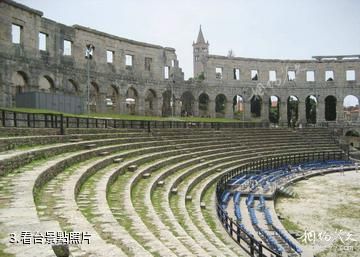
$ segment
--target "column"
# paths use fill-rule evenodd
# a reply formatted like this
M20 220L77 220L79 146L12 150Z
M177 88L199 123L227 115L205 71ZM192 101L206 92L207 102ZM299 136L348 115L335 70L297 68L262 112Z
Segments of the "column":
M264 96L264 98L262 100L261 118L261 120L265 122L269 122L269 100L267 96Z
M318 101L316 107L316 122L318 123L325 122L325 103L323 99L318 99Z
M208 107L208 112L211 118L214 118L216 116L215 113L215 100L209 100Z
M285 126L287 126L288 119L287 114L287 102L281 101L279 104L279 124L281 124Z
M225 111L225 118L233 118L233 114L232 101L228 101L226 102Z
M193 106L193 116L198 117L199 115L199 102L196 100L195 99Z
M298 105L298 119L297 123L305 124L306 122L306 115L305 100L299 100Z

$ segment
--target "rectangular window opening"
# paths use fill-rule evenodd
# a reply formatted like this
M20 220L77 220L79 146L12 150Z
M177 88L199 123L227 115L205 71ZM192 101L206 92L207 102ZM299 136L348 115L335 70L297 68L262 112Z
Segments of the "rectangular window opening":
M240 80L240 70L238 68L234 68L233 70L234 80Z
M332 70L329 70L325 71L325 81L334 81L334 72Z
M353 81L357 80L355 78L355 70L346 70L346 80L349 81Z
M258 80L258 71L256 70L251 70L251 80L256 81Z
M113 51L107 50L106 53L107 63L113 63L114 53Z
M175 60L171 60L171 67L174 67L175 65Z
M39 50L44 51L48 50L47 49L47 34L45 33L40 32L39 35Z
M276 81L276 71L272 70L270 70L269 73L269 81L273 81L272 82Z
M11 28L12 30L12 43L16 44L20 44L21 42L21 35L22 27L18 25L14 24L13 23Z
M165 66L164 69L164 77L165 79L169 79L170 66L169 68L169 66Z
M131 55L126 55L125 58L125 62L126 66L133 66L133 56Z
M220 67L216 67L215 71L216 75L217 80L218 79L222 79L222 70L224 70Z
M306 71L306 81L309 82L314 82L315 80L315 72L313 71Z
M64 45L63 54L65 56L71 56L72 52L72 42L68 40L64 40L63 43L64 44L63 47Z
M295 71L291 70L289 70L288 73L288 81L294 81L295 79L296 74Z
M151 71L152 59L153 58L145 57L145 70L147 71Z

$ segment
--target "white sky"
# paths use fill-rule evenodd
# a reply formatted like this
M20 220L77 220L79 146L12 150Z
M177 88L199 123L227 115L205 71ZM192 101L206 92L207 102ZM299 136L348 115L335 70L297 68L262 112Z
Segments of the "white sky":
M79 24L122 37L167 46L174 47L186 78L193 77L192 44L196 37L201 23L205 39L209 41L211 54L227 55L228 49L233 49L236 56L261 58L309 59L314 55L360 54L360 14L360 1L356 0L225 0L183 0L179 1L151 0L65 0L58 1L43 0L17 0L21 3L44 12L44 16L67 25Z

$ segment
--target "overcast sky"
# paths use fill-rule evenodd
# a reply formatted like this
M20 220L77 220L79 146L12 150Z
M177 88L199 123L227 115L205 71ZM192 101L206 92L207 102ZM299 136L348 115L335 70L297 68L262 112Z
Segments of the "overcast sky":
M186 78L193 76L192 52L192 43L196 38L201 23L205 39L209 41L211 54L227 55L228 50L232 49L238 57L280 58L297 59L308 59L316 55L360 54L360 1L356 0L222 0L182 0L176 1L166 0L65 0L57 1L47 0L16 0L21 3L44 12L44 16L67 25L79 24L122 37L167 46L174 47Z

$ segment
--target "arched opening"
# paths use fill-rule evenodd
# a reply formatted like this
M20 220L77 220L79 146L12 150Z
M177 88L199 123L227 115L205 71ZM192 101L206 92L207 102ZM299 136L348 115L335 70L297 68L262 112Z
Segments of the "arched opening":
M15 106L15 99L16 95L21 93L25 92L27 87L28 81L28 77L25 73L21 71L18 71L13 74L12 78L11 95L12 106Z
M235 95L233 98L233 103L232 108L233 106L233 112L234 118L240 119L244 119L244 100L242 96L240 95Z
M280 115L279 114L280 100L278 96L273 96L275 95L271 96L270 95L269 102L269 121L272 123L279 123L279 119Z
M162 98L163 96L162 112L162 116L167 117L172 115L172 111L175 115L175 110L176 102L174 101L173 105L171 102L171 92L172 91L168 90L164 92L163 91ZM173 99L175 99L175 97L173 94Z
M251 98L250 105L250 109L251 117L256 118L260 117L261 115L261 110L262 100L260 96L256 95L255 95Z
M335 121L337 117L337 109L336 111L337 100L335 96L330 95L325 98L325 120L328 121Z
M40 91L48 93L56 91L55 90L55 88L54 83L52 78L48 76L44 76L39 79L39 89Z
M226 108L226 104L227 100L225 95L224 94L220 94L216 96L215 101L215 107L216 117L224 117Z
M343 103L344 115L344 119L347 121L357 121L359 116L359 100L356 96L352 95L347 95L344 99Z
M89 108L90 112L97 112L97 106L99 102L99 87L97 83L93 82L91 82L91 84L89 92Z
M181 116L193 116L194 112L193 114L194 101L195 101L194 97L191 92L187 91L183 93L181 97L182 106L181 107Z
M346 132L345 135L345 136L350 137L360 137L360 133L358 131L354 130L350 130Z
M108 111L115 111L117 106L118 106L119 92L117 87L115 86L117 85L110 85L107 90L107 92L105 100L105 104Z
M292 95L288 97L287 104L287 116L288 126L295 127L296 123L298 120L298 109L299 101L298 97Z
M317 98L313 95L311 95L307 97L305 101L306 115L306 119L307 123L314 124L316 124L317 116L316 110L317 108Z
M150 89L146 92L145 101L145 114L148 115L154 116L156 115L157 107L157 99L155 91L151 89Z
M78 83L73 80L74 79L70 79L66 81L64 88L64 94L69 95L79 95L79 88Z
M201 93L199 97L199 113L200 117L209 117L209 100L209 96L205 93Z
M126 95L126 106L128 114L134 115L137 113L138 99L138 94L135 88L131 87L127 90Z

